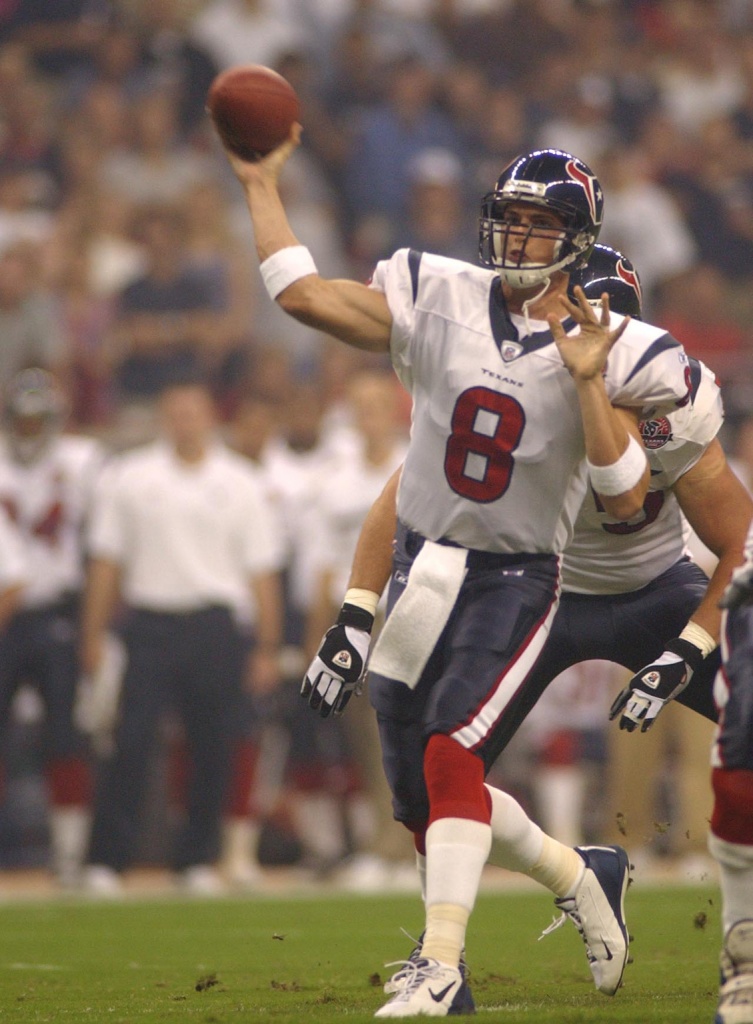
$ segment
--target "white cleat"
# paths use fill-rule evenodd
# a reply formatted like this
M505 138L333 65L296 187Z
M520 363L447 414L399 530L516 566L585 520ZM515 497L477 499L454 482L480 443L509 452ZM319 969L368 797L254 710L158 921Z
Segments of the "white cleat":
M589 846L575 848L585 863L585 872L574 896L554 900L556 905L563 913L542 933L542 937L559 927L568 918L573 921L584 942L591 972L598 991L613 996L620 985L628 956L629 939L624 917L624 897L629 881L629 864L626 852L620 846Z
M105 899L117 899L123 896L123 885L120 874L107 865L97 864L91 864L83 868L80 881L80 888L82 892L91 897Z
M386 1018L404 1018L422 1016L441 1017L462 1012L459 1008L463 1001L464 977L459 969L430 958L421 958L416 960L398 961L400 969L387 984L394 993L391 999L375 1013L375 1017Z
M753 919L744 919L737 922L729 929L725 938L720 959L721 976L722 981L714 1024L753 1024Z

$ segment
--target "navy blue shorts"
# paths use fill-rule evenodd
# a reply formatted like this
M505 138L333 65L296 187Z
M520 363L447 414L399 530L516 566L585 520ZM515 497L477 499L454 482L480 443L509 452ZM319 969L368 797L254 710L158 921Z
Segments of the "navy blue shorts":
M715 746L715 763L725 768L753 770L753 606L747 605L729 612L726 620L725 635L728 654L717 683L717 694L721 709L718 734Z
M501 750L497 738L508 707L525 685L527 674L544 644L556 606L559 567L556 555L496 555L473 551L468 554L467 573L451 616L415 689L375 674L369 674L369 697L377 713L385 772L393 793L393 807L397 820L412 822L426 820L429 805L423 778L423 749L432 733L449 735L482 758L488 771ZM412 562L422 543L422 538L400 526L388 599L388 614L405 587Z
M683 558L643 589L617 596L563 595L542 653L534 665L524 672L514 669L505 689L505 674L516 652L542 621L533 596L539 586L545 592L546 564L554 573L555 559L529 562L522 577L501 576L493 569L481 577L470 571L466 580L469 594L462 590L455 613L464 642L460 645L452 635L453 657L447 665L445 643L441 643L416 690L370 675L369 688L379 721L385 771L394 795L395 816L402 821L423 821L428 813L422 773L423 744L433 731L464 738L471 734L457 727L501 684L503 706L480 744L465 743L482 755L487 771L513 737L546 688L563 670L587 660L609 660L636 672L661 654L667 641L679 635L702 599L709 579L691 559ZM679 701L711 720L718 720L712 685L721 661L718 649L706 658ZM393 603L402 591L410 564L399 534L389 601Z
M77 606L72 599L50 607L22 610L13 617L0 638L0 732L7 728L14 694L23 683L31 684L39 692L45 707L44 732L44 747L47 758L62 758L85 755L87 742L73 722L73 711L79 674Z

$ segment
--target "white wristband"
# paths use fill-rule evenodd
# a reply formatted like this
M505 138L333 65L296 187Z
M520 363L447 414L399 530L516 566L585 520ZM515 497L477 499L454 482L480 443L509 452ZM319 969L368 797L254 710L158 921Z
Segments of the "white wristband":
M687 624L680 634L680 638L689 642L701 650L704 657L707 657L718 645L717 641L702 627L691 619Z
M279 294L296 281L303 277L318 273L314 260L309 250L305 246L299 245L282 248L263 261L260 265L260 272L267 292L274 301Z
M380 599L380 595L370 590L359 588L350 588L346 592L343 603L354 605L368 612L373 615L376 615L376 610Z
M595 491L601 495L612 496L622 494L630 490L641 480L647 465L647 459L643 448L630 434L627 448L616 462L605 466L596 466L586 459L591 482Z

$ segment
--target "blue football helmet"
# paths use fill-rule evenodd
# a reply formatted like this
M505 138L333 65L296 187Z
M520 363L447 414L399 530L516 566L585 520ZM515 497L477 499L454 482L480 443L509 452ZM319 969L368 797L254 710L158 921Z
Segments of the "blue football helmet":
M593 304L598 304L603 293L608 293L610 310L624 316L628 315L636 319L642 319L642 292L639 276L631 261L618 251L601 244L596 244L586 266L574 271L570 276L568 288L569 297L573 298L573 288L578 285L582 287L587 299Z
M502 281L515 288L527 288L542 284L556 271L563 270L569 273L585 264L597 239L603 218L603 193L597 178L586 164L572 155L558 150L546 149L532 152L517 158L501 173L494 190L484 197L481 204L479 255L481 264L497 271ZM563 222L561 237L555 247L554 261L547 264L532 264L517 260L507 260L505 254L512 225L504 220L507 205L518 202L534 204L558 215ZM542 230L534 226L528 229L528 237L543 236ZM546 229L546 237L551 237L551 229Z

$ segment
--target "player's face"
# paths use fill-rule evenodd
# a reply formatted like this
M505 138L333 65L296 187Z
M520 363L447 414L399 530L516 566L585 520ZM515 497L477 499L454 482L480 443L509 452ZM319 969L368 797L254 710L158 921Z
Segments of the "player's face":
M564 223L556 213L531 203L517 202L507 204L499 217L495 218L499 224L495 238L495 247L505 266L512 267L519 267L527 265L545 266L555 262L559 245L564 237L562 230Z

